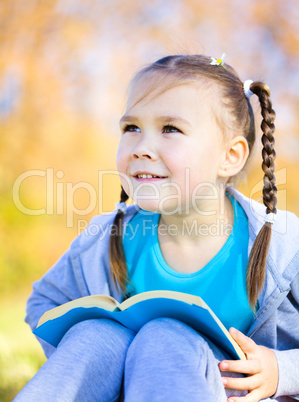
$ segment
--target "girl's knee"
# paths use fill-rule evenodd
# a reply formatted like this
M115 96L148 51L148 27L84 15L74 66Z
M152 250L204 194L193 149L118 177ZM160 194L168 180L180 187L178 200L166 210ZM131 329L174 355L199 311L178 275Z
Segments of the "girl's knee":
M151 321L144 325L137 334L129 349L128 355L142 352L142 354L151 356L158 355L164 355L170 353L175 355L185 353L186 355L195 354L199 356L208 346L199 333L187 325L177 320L169 318L160 318Z
M162 317L163 318L158 318L150 321L142 327L140 331L138 332L138 336L151 336L155 337L162 336L166 337L171 336L175 336L180 334L186 331L194 331L193 329L182 322L172 318Z
M204 375L207 366L208 358L211 352L208 345L198 332L182 322L169 318L160 318L149 322L140 329L128 349L126 357L126 370L130 379L131 374L144 370L151 373L158 372L162 375L168 372L175 370L178 366L186 372L193 372L197 375Z
M103 343L112 343L116 345L120 345L122 347L128 345L132 340L134 336L132 331L126 328L120 324L112 320L108 319L91 319L89 320L81 321L70 328L68 332L64 336L58 346L59 347L67 342L81 342L85 344L90 343L99 344L99 342Z
M163 342L164 341L166 342L171 341L171 343L183 341L193 343L205 345L205 341L198 332L186 324L182 322L175 319L165 317L152 320L142 327L137 336L139 340L148 339L156 339Z

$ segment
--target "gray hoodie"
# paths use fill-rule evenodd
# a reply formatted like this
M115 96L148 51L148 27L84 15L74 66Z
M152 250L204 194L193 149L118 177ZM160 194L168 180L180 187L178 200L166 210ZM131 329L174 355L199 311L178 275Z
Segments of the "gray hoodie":
M279 382L277 391L272 400L283 401L299 400L299 220L294 214L284 211L278 211L276 220L273 225L271 243L267 260L267 266L265 282L258 298L259 306L256 317L247 334L257 343L273 349L277 358L279 370ZM94 217L85 231L74 240L69 249L47 273L38 281L33 284L33 291L27 302L27 315L25 320L34 329L37 325L39 319L44 312L59 305L80 297L96 294L108 294L121 301L122 296L112 282L109 269L108 247L111 230L115 230L113 223L116 211L110 213ZM248 254L258 233L264 222L265 212L265 207L261 204L246 197L233 188L227 187L228 191L243 207L248 217L250 238ZM136 205L131 205L128 209L123 222L128 222L139 209ZM47 357L51 355L55 349L45 342L40 340Z

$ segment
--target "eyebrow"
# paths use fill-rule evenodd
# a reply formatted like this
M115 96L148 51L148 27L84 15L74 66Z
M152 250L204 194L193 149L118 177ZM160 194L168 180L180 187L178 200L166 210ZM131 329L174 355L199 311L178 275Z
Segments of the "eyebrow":
M180 123L190 126L192 125L186 120L178 116L160 116L155 119L157 122L164 123ZM128 122L132 122L134 121L139 122L139 121L138 117L130 115L124 115L120 120L119 124L121 125L123 123Z

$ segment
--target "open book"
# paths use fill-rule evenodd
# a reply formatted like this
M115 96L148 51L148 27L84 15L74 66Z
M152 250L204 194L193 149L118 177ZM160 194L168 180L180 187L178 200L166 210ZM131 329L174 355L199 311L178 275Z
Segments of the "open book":
M245 355L224 326L209 307L200 297L188 294L172 291L162 291L158 290L141 293L133 296L120 303L110 296L104 295L98 295L79 298L57 307L44 313L39 322L34 334L56 347L64 335L72 326L81 321L89 319L100 318L108 318L118 322L136 332L145 324L150 321L157 318L164 317L174 318L187 324L207 337L214 343L228 353L235 359L245 359Z

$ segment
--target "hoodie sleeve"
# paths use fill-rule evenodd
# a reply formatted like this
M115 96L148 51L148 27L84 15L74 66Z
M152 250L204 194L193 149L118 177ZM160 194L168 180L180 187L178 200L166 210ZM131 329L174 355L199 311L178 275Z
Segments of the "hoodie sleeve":
M108 229L113 221L114 215L109 214L94 217L85 231L80 234L72 243L70 247L49 271L39 280L33 284L33 290L27 302L25 321L29 324L32 330L35 329L41 316L47 311L58 306L78 298L94 294L110 294L115 298L119 296L116 288L111 285L108 252L110 233ZM48 358L56 348L38 338Z
M41 316L47 311L53 308L77 298L89 295L89 294L82 272L78 269L74 269L70 255L70 251L67 251L47 273L38 281L33 284L33 290L27 302L25 321L29 324L32 330L35 329ZM38 338L44 350L46 356L48 357L54 352L55 348L47 343Z
M294 399L299 400L299 349L289 349L291 350L281 351L273 350L276 356L278 364L279 372L279 378L278 387L276 393L273 397L274 398L282 396L292 396Z
M293 396L291 397L299 401L299 326L299 322L298 318L299 314L299 271L291 283L291 291L288 296L289 306L289 310L292 310L293 315L288 316L288 319L284 322L283 327L286 334L294 334L296 341L292 340L293 346L297 347L286 350L273 350L277 359L279 371L279 381L277 391L274 397L285 396ZM298 253L294 258L296 265L299 263L299 256ZM287 348L287 343L291 341L289 340L284 344Z

